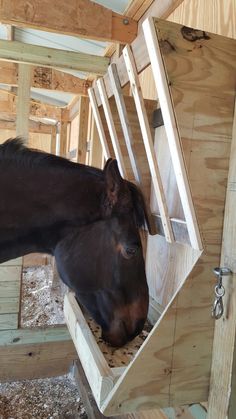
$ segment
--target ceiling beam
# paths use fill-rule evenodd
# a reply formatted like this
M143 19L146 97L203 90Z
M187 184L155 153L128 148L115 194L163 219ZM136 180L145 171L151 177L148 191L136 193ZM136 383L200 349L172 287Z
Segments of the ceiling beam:
M52 68L42 67L32 67L32 87L64 92L87 96L87 89L93 84L88 80L79 78L70 74L59 71ZM4 61L0 61L0 84L4 84L17 87L18 83L18 66L16 63Z
M38 65L44 67L57 68L62 68L66 69L92 73L103 75L106 71L109 64L109 59L107 58L78 52L74 52L63 50L32 45L14 41L0 40L0 59L8 61L27 64Z
M0 20L2 23L54 32L86 38L109 41L110 42L131 43L135 38L137 34L137 22L130 18L113 12L105 7L88 0L72 0L68 1L64 0L35 0L1 0L0 5Z

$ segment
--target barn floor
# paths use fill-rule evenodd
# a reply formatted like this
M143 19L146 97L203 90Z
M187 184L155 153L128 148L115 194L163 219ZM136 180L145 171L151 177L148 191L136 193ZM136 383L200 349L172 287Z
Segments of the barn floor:
M78 389L72 377L68 375L46 379L28 380L17 382L0 384L0 419L86 419L87 417L79 395ZM47 265L36 267L28 267L23 269L22 292L22 300L21 327L30 327L41 326L64 323L63 308L63 296L60 292L60 288L51 292L53 274L51 265Z

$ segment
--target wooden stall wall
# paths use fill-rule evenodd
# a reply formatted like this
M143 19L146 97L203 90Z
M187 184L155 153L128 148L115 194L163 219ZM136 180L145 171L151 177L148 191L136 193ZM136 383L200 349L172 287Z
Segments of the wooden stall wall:
M35 133L30 133L29 135L29 139L28 146L30 147L50 153L51 147L51 134ZM14 138L16 134L17 133L13 130L0 130L0 144L2 143L9 138Z

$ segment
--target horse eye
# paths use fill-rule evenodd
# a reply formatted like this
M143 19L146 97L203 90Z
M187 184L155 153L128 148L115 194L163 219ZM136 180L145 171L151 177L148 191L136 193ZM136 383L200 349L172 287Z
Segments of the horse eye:
M133 246L131 247L125 247L123 252L122 253L125 258L128 259L132 258L137 253L139 246Z
M134 248L134 247L130 248L126 248L126 251L127 255L131 256L135 254L137 251L137 247Z

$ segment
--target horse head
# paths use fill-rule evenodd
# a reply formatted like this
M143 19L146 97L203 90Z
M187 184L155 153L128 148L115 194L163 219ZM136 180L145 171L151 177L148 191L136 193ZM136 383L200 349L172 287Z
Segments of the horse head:
M102 337L113 346L122 346L141 332L146 319L148 307L148 289L145 272L145 268L139 231L135 219L128 213L118 217L114 216L70 232L56 245L55 256L59 272L64 282L74 291L79 302L85 307L102 329Z

